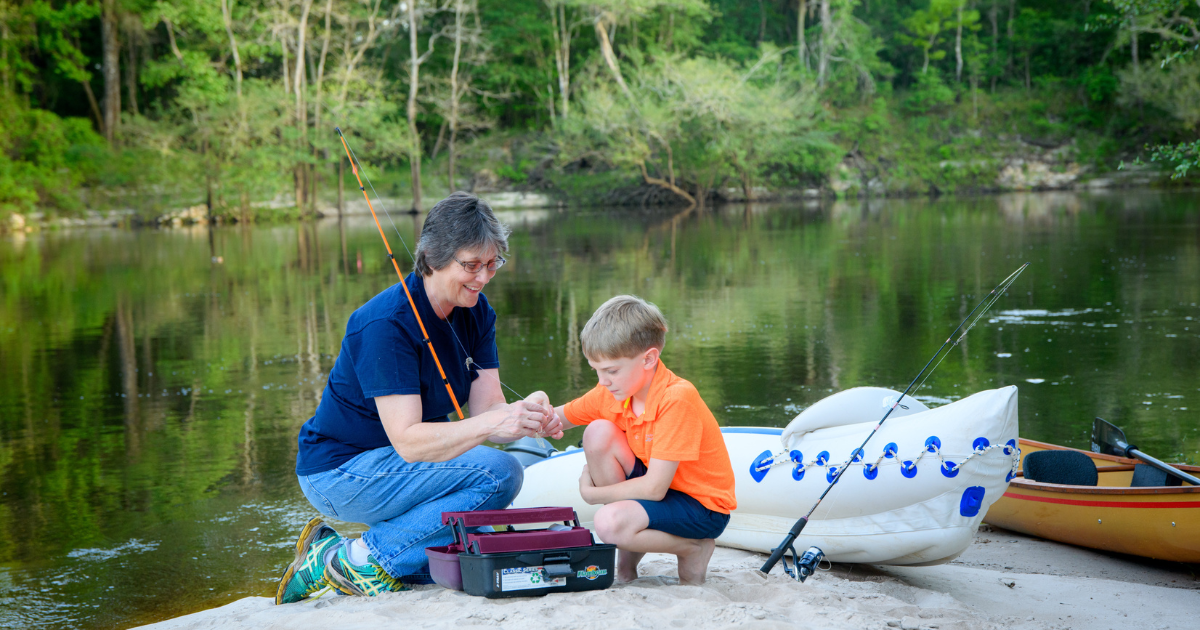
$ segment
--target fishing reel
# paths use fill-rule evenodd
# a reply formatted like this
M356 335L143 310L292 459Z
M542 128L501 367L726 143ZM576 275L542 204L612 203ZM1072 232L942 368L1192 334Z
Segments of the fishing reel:
M802 583L816 571L818 566L825 556L820 547L812 546L801 555L797 551L793 544L790 548L793 563L789 566L786 553L780 560L787 575Z

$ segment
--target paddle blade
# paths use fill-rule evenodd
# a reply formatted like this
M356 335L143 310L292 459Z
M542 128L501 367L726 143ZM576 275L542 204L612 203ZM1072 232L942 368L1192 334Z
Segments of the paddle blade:
M1098 417L1094 421L1091 440L1091 448L1092 452L1123 457L1129 457L1128 452L1130 446L1122 429Z

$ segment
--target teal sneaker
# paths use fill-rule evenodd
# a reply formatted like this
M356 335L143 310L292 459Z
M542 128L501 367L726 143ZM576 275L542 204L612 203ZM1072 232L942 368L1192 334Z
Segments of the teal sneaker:
M320 518L314 518L308 522L302 530L296 545L296 559L287 567L280 580L275 598L276 605L301 601L328 584L325 578L325 558L343 539Z
M370 556L366 565L355 565L350 559L347 545L354 544L352 539L346 539L345 543L339 547L326 566L324 575L327 582L334 588L347 595L373 596L386 592L397 592L410 589L399 580L392 577Z

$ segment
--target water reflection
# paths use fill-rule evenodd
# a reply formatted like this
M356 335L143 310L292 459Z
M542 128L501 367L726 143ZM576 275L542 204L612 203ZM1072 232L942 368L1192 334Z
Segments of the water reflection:
M616 293L635 292L661 305L672 326L664 361L694 382L722 423L782 425L804 407L838 389L866 384L903 387L978 298L1026 259L1033 266L938 371L919 397L942 404L983 388L1019 384L1023 436L1083 447L1093 415L1114 420L1147 451L1167 459L1200 458L1200 397L1195 380L1200 347L1200 229L1195 194L1122 193L1098 195L1042 194L959 200L744 205L656 214L546 210L503 213L514 229L511 261L487 289L500 315L498 337L505 382L521 393L544 388L556 402L579 394L595 382L578 347L578 330L598 305ZM110 627L149 621L271 590L295 529L311 515L292 477L298 428L318 403L350 313L396 278L370 216L295 225L138 231L98 230L17 235L0 243L0 626ZM400 260L419 232L421 216L380 217Z

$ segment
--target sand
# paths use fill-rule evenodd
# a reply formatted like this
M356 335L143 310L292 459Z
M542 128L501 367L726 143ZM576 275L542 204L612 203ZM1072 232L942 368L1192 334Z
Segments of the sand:
M489 626L512 630L585 628L714 629L732 627L765 628L848 628L968 630L1068 628L1085 629L1156 629L1200 627L1200 577L1195 566L1153 562L1072 547L991 528L982 525L973 545L955 562L933 567L890 567L838 564L801 584L787 578L779 568L766 577L757 571L765 556L738 550L718 548L710 565L709 579L702 587L678 584L673 557L651 554L642 562L639 580L603 591L555 594L540 598L489 600L431 586L367 599L335 595L284 606L274 606L270 598L249 597L221 607L144 627L156 630L270 628L323 628L376 630L381 627L446 628Z

